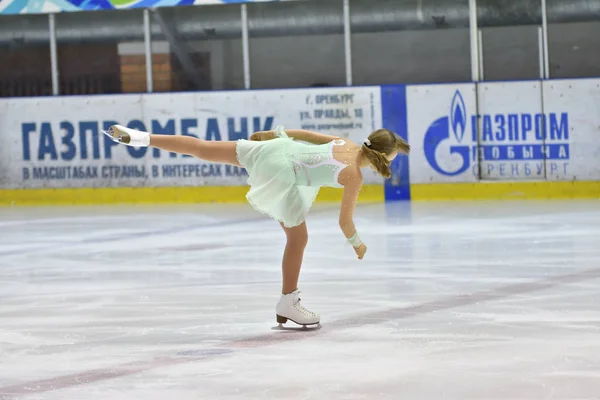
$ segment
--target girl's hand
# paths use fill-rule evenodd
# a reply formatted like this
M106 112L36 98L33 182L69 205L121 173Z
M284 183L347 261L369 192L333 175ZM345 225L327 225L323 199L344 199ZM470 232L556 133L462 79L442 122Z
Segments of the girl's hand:
M270 140L274 138L274 132L272 131L258 131L251 135L249 139L252 141L261 141Z
M359 247L353 247L353 248L357 255L359 260L361 260L364 256L367 250L366 244L365 246L364 243L361 243Z

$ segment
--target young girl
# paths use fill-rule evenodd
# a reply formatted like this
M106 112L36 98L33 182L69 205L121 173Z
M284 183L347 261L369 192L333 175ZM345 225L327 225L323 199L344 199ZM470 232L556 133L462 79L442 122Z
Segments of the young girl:
M386 178L391 177L390 163L399 153L408 154L411 148L405 141L387 129L374 130L360 147L350 140L303 130L285 130L280 126L274 131L262 131L254 133L249 140L227 141L207 141L188 136L160 135L135 130L115 124L104 133L116 142L136 147L149 146L172 152L190 155L211 162L228 164L245 168L249 176L248 181L250 188L246 196L253 208L279 221L288 239L282 261L283 281L281 298L276 306L276 319L279 324L285 323L288 319L300 325L318 325L321 321L319 315L301 306L297 285L304 252L308 239L305 218L321 186L344 188L338 225L360 259L364 258L367 248L360 239L353 221L353 214L357 198L363 182L361 168L370 167Z

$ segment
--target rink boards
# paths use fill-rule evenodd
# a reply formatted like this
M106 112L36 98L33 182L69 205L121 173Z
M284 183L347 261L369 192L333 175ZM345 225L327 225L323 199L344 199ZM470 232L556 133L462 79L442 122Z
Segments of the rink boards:
M254 131L272 129L279 125L289 128L301 128L344 137L359 143L374 129L383 126L408 139L413 149L410 157L399 157L393 164L393 177L385 182L370 171L365 170L365 187L361 195L361 201L451 199L565 198L600 197L600 112L600 79L566 80L425 85L413 85L183 93L0 99L0 204L55 204L205 202L244 202L247 174L243 169L205 162L189 157L147 148L133 148L115 144L100 132L115 123L156 133L187 135L210 140L247 139ZM341 190L324 188L318 200L328 201L341 199Z

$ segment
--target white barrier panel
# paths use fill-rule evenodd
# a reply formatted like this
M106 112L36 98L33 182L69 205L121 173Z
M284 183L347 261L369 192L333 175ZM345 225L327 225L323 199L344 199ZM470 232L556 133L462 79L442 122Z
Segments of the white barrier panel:
M195 158L172 154L152 148L135 148L116 144L99 132L116 123L156 133L189 135L209 140L235 140L247 137L257 130L273 129L278 125L297 129L301 128L349 138L359 143L373 130L381 126L381 95L379 86L358 88L331 88L233 92L211 92L195 93L11 99L0 101L0 188L124 187L208 185L240 185L246 183L247 176L244 170L219 164L205 163ZM365 183L383 183L374 173L366 173Z
M553 143L547 142L552 159L547 160L548 179L565 181L574 180L585 181L600 180L600 79L581 79L583 80L546 81L543 85L544 107L546 113L555 114L557 123L550 122L548 134Z
M473 150L476 146L477 140L475 126L470 116L476 114L475 84L450 84L446 85L429 85L407 86L408 141L411 145L410 166L410 183L451 182L477 181L478 169L476 154Z
M480 179L485 180L500 180L505 181L536 180L545 179L546 175L543 131L545 120L542 109L541 81L530 81L528 82L510 82L482 83L477 85L478 97L479 151ZM554 123L554 113L550 116Z
M477 99L474 84L409 86L407 92L408 126L409 140L414 150L410 158L411 183L472 182L480 179L509 181L530 180L600 180L600 136L598 132L600 125L600 80L588 80L548 81L542 86L539 81L492 83L477 84Z

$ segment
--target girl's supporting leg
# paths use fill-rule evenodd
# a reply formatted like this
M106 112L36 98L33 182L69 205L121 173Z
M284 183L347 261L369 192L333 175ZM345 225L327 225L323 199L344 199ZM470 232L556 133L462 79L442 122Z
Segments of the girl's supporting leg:
M285 232L287 239L287 241L283 257L282 266L283 281L282 288L282 294L289 294L298 289L298 281L304 253L308 240L308 236L306 224L305 222L300 225L292 228L287 228L281 224Z
M289 319L301 325L312 325L319 324L320 320L320 316L316 313L304 308L301 304L299 295L298 284L299 275L308 238L306 223L300 225L292 228L287 228L282 225L287 237L287 241L282 262L282 271L283 275L282 294L280 299L276 307L277 322L281 324L285 323Z

